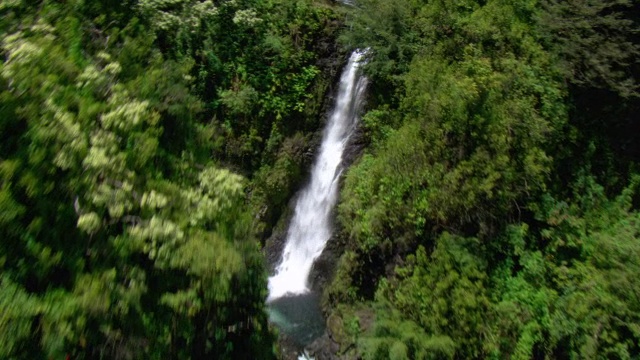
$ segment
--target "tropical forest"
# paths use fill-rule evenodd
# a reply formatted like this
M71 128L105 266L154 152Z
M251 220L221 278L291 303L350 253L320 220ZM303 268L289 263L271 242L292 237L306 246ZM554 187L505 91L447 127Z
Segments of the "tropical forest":
M78 360L83 359L455 360L466 359L640 359L640 0L0 0L0 359Z

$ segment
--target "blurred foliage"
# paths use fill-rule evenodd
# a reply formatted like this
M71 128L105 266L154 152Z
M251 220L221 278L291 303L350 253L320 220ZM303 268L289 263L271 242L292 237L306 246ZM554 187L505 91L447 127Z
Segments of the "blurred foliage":
M273 219L256 217L253 208L264 207L276 215L300 181L309 132L318 129L322 102L331 79L322 78L321 58L327 58L339 24L332 8L312 0L144 1L0 1L1 56L0 73L0 217L0 358L25 359L51 358L124 359L274 358L273 335L265 315L266 274L260 249L259 223Z

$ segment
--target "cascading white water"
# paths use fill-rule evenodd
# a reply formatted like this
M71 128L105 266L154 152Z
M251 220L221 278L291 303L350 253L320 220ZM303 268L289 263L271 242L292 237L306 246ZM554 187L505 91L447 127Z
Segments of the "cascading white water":
M276 269L276 274L269 278L269 294L268 301L287 295L303 294L308 292L308 278L314 262L321 254L332 233L331 214L337 200L339 178L342 172L343 153L351 135L354 131L358 113L362 104L367 79L360 75L358 69L359 63L364 55L364 51L355 51L351 55L348 63L341 76L338 94L335 105L323 134L322 146L312 168L310 182L298 197L291 223L288 230L286 242L281 262Z

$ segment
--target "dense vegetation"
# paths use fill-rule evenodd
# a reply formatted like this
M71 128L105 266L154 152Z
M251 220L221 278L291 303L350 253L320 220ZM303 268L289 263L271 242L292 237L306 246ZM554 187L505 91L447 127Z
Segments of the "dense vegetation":
M201 1L191 0L91 1L1 0L0 5L0 134L0 272L0 359L125 359L274 358L274 337L265 316L266 278L259 241L283 207L301 176L310 134L318 128L322 103L331 81L332 67L327 58L334 53L336 16L327 4L312 1L256 0Z
M340 343L340 356L369 359L635 359L640 357L640 147L636 140L640 107L640 13L636 0L577 1L539 0L360 0L348 11L327 0L39 0L0 0L0 301L0 359L126 359L275 358L274 335L265 315L266 273L260 248L304 176L311 148L343 50L369 47L366 71L371 81L368 108L362 119L364 150L345 178L338 213L339 236L346 248L323 299L332 338Z
M638 130L640 50L638 3L630 1L472 1L360 0L344 42L371 48L367 70L374 84L369 111L362 120L368 146L359 162L349 170L338 214L348 248L340 260L336 278L325 294L325 304L343 322L335 321L333 332L342 333L343 348L367 359L491 358L496 359L634 359L640 357L640 217L638 210Z

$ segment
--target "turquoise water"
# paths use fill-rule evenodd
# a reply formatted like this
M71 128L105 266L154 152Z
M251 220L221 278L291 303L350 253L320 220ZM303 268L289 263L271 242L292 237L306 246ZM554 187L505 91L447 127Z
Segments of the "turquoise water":
M306 294L287 296L273 300L268 303L268 310L270 321L274 324L296 344L302 348L324 334L325 328L325 322L322 314L320 310L319 298L317 294L311 292Z

